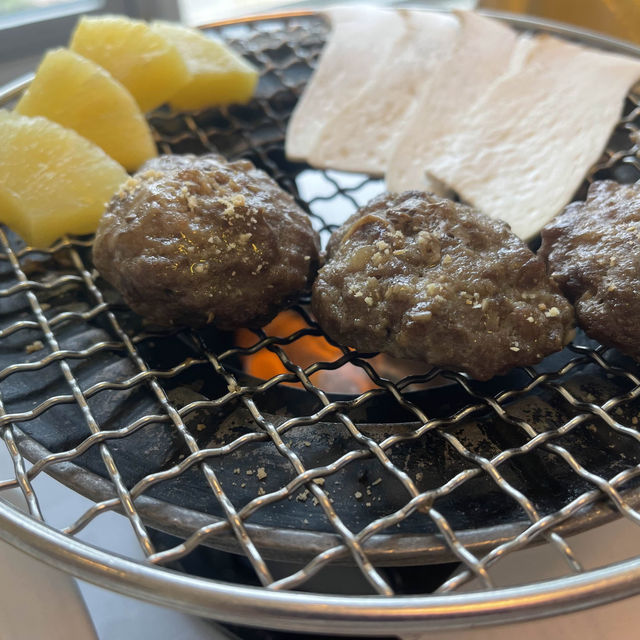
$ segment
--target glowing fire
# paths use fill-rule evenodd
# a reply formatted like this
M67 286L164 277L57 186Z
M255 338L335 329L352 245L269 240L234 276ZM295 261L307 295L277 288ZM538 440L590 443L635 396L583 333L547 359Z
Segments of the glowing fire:
M313 384L327 392L347 394L356 394L377 387L361 367L347 363L334 370L320 370L309 376ZM291 361L303 369L316 362L332 362L338 360L343 355L341 351L327 342L323 336L306 335L288 344L280 346ZM268 379L276 375L289 372L275 353L263 348L254 354L242 357L243 368L247 374L260 379ZM379 375L396 380L414 373L424 372L425 365L400 361L381 354L368 360L376 369ZM284 311L263 329L268 336L284 338L309 326L300 315L292 311ZM248 330L242 329L236 332L236 345L247 349L256 343L256 335ZM288 386L302 387L301 383L286 382Z

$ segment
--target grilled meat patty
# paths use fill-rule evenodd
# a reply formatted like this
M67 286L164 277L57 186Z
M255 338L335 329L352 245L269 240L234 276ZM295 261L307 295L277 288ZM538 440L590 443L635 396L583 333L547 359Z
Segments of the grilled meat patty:
M354 214L332 235L327 250L327 262L319 272L313 288L313 311L323 329L338 342L365 351L381 351L400 358L420 359L432 365L463 371L480 380L486 380L515 366L532 364L563 347L573 336L573 309L546 275L544 263L501 222L493 220L471 208L427 193L408 191L403 193L381 195Z
M247 161L227 162L220 156L211 154L202 156L184 155L164 156L148 161L111 200L98 228L93 249L94 262L101 275L116 287L133 310L155 323L163 325L182 324L197 327L211 322L224 329L246 326L261 326L271 320L279 310L291 303L309 285L317 270L319 255L319 239L306 214L270 177Z
M593 182L589 189L586 201L573 203L542 231L542 243L539 253L548 263L550 274L574 305L578 322L588 335L607 345L612 346L640 360L640 237L640 185L624 185L609 181Z

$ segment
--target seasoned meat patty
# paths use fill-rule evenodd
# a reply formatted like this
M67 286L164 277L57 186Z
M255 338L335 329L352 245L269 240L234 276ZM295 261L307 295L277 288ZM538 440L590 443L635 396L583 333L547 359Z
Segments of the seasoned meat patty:
M578 322L587 334L604 344L612 346L640 360L640 241L640 185L620 185L612 181L598 181L591 185L585 202L573 203L542 231L542 245L538 253L548 261L550 275L574 304Z
M330 238L326 265L320 270L313 289L313 311L324 330L337 341L364 351L381 351L400 358L420 359L433 365L464 371L477 379L486 380L515 366L536 363L548 354L561 349L573 336L573 310L546 275L545 266L503 223L492 220L469 207L427 193L408 191L379 196L352 216Z
M219 155L165 156L150 160L126 183L110 202L97 230L93 251L94 262L101 275L115 286L132 309L158 325L181 324L197 326L212 322L225 329L241 326L261 326L273 318L278 311L292 302L314 277L318 265L319 239L304 211L271 178L247 161L227 162Z

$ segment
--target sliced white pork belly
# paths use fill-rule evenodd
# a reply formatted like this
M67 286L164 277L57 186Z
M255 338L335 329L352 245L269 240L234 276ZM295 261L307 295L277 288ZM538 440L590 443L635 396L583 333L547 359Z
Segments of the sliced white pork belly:
M359 6L330 8L325 13L331 24L331 32L328 42L322 52L316 69L294 110L287 129L285 151L288 159L305 161L313 144L325 123L341 108L345 101L357 94L368 81L386 58L395 41L404 34L405 22L396 11Z
M628 57L596 51L547 36L537 36L519 73L507 74L498 80L463 118L457 131L441 139L441 153L426 166L428 174L458 193L463 200L477 207L490 216L508 222L516 234L526 240L530 239L568 203L590 168L599 158L620 116L626 94L640 76L640 61Z
M444 195L442 185L428 179L425 174L426 163L441 152L440 139L463 126L464 113L470 110L495 80L508 70L517 39L516 32L501 22L470 12L458 12L460 23L460 32L455 49L450 57L442 62L430 77L427 90L423 91L410 119L399 136L391 155L385 177L388 190L398 192L410 189L430 191Z
M391 151L397 138L416 106L418 97L428 82L430 77L450 55L454 48L459 29L459 20L452 15L418 11L414 12L399 11L406 21L407 29L404 37L396 41L384 64L377 67L367 83L357 95L342 103L336 113L323 127L312 148L308 160L312 166L381 175L385 172ZM378 47L382 43L376 42L371 47Z

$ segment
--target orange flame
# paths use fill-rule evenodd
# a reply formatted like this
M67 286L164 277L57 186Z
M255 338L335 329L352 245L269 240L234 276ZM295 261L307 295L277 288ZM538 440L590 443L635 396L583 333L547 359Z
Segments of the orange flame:
M362 367L346 363L334 370L322 369L312 374L309 378L313 384L327 392L346 394L358 394L377 387ZM332 362L338 360L343 355L341 351L327 342L323 336L306 335L281 347L291 361L303 369L317 362ZM289 373L277 354L263 348L254 354L241 357L244 371L255 378L266 380L278 374ZM379 375L396 381L408 375L423 373L429 366L419 363L392 358L381 354L368 360L376 369ZM298 313L291 311L283 311L263 329L268 336L284 338L302 329L308 328L307 324ZM248 348L256 344L256 335L247 329L241 329L236 332L235 341L238 346ZM300 382L285 382L288 386L303 387Z
M351 394L365 391L376 387L364 370L357 366L347 363L334 370L321 370L314 373L310 378L314 385L328 392ZM332 362L343 356L342 352L327 342L323 336L305 335L289 344L280 346L291 361L303 369L316 362ZM283 364L277 354L265 349L260 349L257 353L247 356L242 356L243 366L246 373L260 379L268 379L276 375L289 372ZM263 329L268 336L283 338L309 326L300 315L292 311L283 311ZM256 336L249 330L241 329L236 332L236 345L246 348L256 344ZM301 387L301 382L286 382L288 386Z

